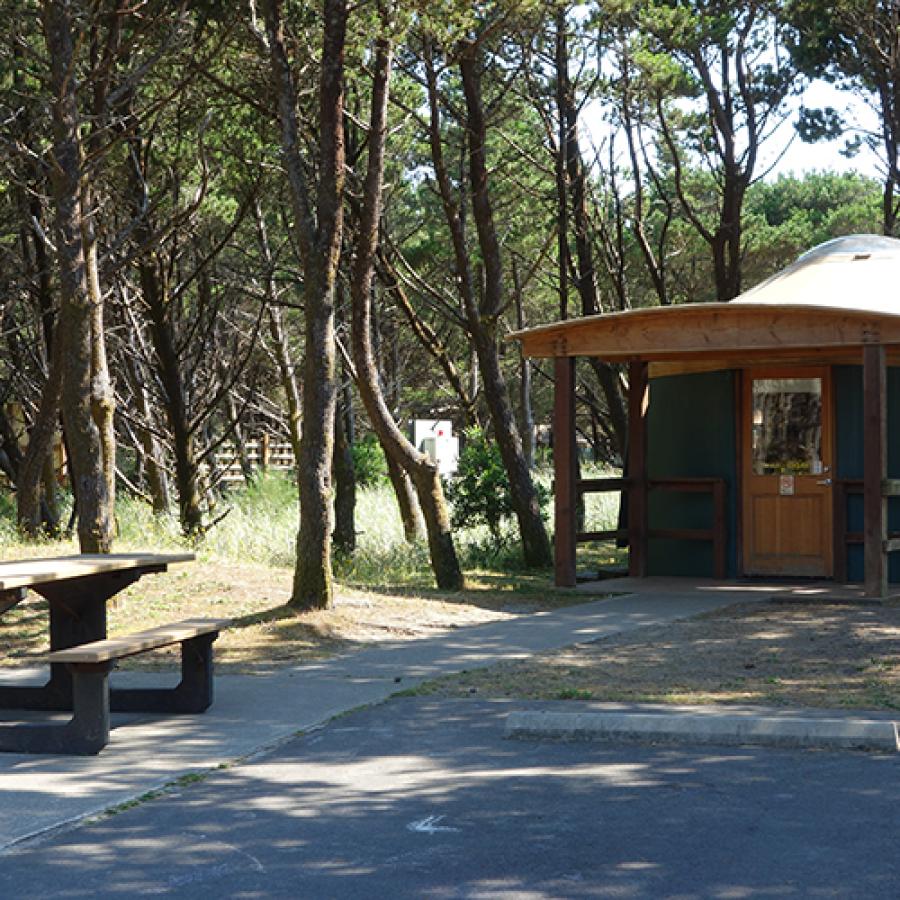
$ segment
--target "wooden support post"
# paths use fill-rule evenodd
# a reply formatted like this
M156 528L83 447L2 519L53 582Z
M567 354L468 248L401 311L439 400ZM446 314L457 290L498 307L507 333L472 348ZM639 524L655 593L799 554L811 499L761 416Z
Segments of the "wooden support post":
M863 493L864 497L864 579L866 596L882 598L887 595L887 557L885 551L885 542L887 538L887 505L883 492L883 483L887 474L887 402L885 349L883 345L865 345L863 356L864 469Z
M648 391L648 364L644 361L634 361L629 364L628 474L630 482L628 509L629 555L629 575L637 577L645 577L647 568L648 504L647 461L647 416L649 396Z
M712 499L713 505L713 563L714 577L721 580L726 578L727 572L727 537L726 506L727 498L725 481L717 480L713 485Z
M576 583L576 521L578 497L575 420L575 359L570 357L557 357L554 362L555 386L554 397L553 433L555 528L555 584L559 587L573 587Z
M848 554L847 539L847 519L848 515L846 486L842 480L834 478L833 487L833 580L838 584L846 584L848 577L848 569L847 558Z

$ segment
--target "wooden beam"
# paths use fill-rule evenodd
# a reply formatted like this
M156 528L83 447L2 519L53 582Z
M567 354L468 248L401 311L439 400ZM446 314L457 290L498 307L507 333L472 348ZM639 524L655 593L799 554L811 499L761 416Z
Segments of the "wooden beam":
M627 478L613 477L609 478L593 478L581 479L578 483L578 488L581 494L597 492L596 493L621 491L628 488L629 483Z
M623 529L610 529L612 530L579 532L577 535L577 543L600 542L623 539L627 538L627 530Z
M886 597L888 575L885 548L887 537L887 504L882 490L887 473L887 403L885 347L877 344L864 347L863 355L863 423L864 455L863 503L864 509L864 579L866 596L881 598Z
M654 360L677 359L688 356L712 359L730 358L740 363L754 354L801 351L813 355L873 344L900 344L900 316L873 311L798 304L773 306L759 303L732 302L693 304L633 310L569 320L526 330L511 336L521 341L523 354L530 357L595 356L621 361L639 357Z
M648 364L644 361L629 363L628 474L630 485L628 496L629 574L636 577L645 577L647 568L648 496L647 461L647 418L649 397Z
M554 541L555 565L555 584L559 587L574 587L576 583L576 552L578 484L578 470L576 454L575 413L575 359L560 357L555 360L554 370L555 376L553 425L554 491L555 526Z

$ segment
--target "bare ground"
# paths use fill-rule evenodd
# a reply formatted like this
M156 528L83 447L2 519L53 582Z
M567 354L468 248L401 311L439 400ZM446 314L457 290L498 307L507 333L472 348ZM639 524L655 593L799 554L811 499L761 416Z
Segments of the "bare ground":
M900 709L900 606L841 603L772 601L737 605L685 621L615 637L432 682L420 690L446 696L505 697L687 703L759 703L769 705L841 708ZM390 588L379 590L342 587L333 610L297 612L287 606L292 572L259 565L207 561L173 567L169 573L145 578L121 594L121 601L109 611L110 634L125 633L188 617L205 616L231 619L234 624L217 641L217 667L226 671L256 672L348 652L378 643L422 638L463 627L597 599L553 590L545 576L474 576L462 593ZM34 595L0 617L0 665L34 665L47 649L47 604ZM130 666L155 667L174 664L175 649L128 660Z
M900 710L900 606L837 603L772 601L737 605L677 623L648 628L521 661L448 677L425 685L421 692L445 696L502 697L669 703L747 703L780 706Z
M107 613L110 635L133 632L193 616L231 619L233 625L221 634L216 644L216 668L227 671L255 672L330 656L379 643L422 638L457 628L555 608L592 599L551 590L547 577L523 576L516 579L486 576L472 578L466 590L456 593L427 590L386 588L382 590L341 588L332 610L297 612L286 605L290 595L292 571L253 564L228 564L216 560L173 566L169 572L146 577L120 594ZM48 649L47 604L32 593L27 600L0 616L0 666L34 665ZM128 667L150 668L174 663L177 647L125 661Z

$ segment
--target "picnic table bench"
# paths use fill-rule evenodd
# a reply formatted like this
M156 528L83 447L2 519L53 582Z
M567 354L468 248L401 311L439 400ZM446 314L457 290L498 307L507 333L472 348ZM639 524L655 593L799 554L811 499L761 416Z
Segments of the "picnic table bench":
M23 599L28 588L48 599L51 652L44 657L50 664L50 679L42 686L0 685L0 709L55 710L73 711L72 720L60 724L0 723L0 751L94 754L109 741L110 711L203 712L213 699L212 643L228 622L220 619L191 619L132 634L108 638L106 631L106 601L145 574L165 571L169 564L190 561L194 554L143 554L83 555L0 563L0 615ZM108 674L119 659L178 643L181 647L181 681L175 688L110 688Z

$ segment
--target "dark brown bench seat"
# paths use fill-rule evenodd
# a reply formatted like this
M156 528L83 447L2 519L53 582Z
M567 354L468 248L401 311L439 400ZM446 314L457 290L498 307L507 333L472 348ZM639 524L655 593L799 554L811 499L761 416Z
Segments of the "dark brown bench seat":
M65 663L73 675L73 718L66 724L28 726L33 736L24 752L52 752L82 754L96 754L109 742L110 712L200 713L207 709L213 700L212 645L221 630L229 624L228 620L199 618L169 624L133 634L117 636L51 652L45 657L50 663ZM181 682L173 688L110 688L108 677L117 660L176 644L181 644Z

